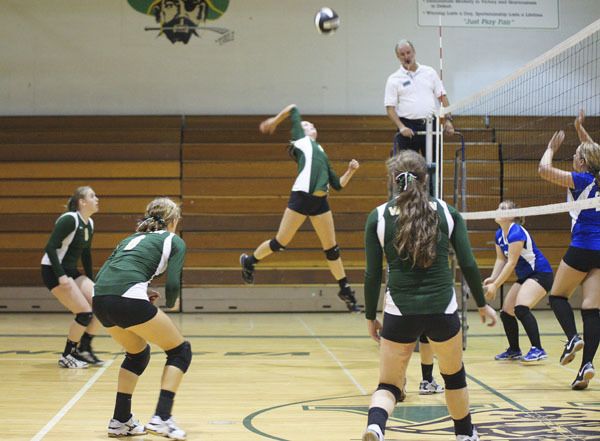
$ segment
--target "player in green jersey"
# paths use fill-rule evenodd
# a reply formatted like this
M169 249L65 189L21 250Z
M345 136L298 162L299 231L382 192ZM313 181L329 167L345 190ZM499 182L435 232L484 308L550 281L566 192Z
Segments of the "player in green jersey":
M260 244L252 255L242 254L240 258L243 280L249 284L254 282L254 270L257 263L272 254L285 249L305 220L309 218L319 238L326 257L329 268L340 288L338 295L350 311L356 311L357 307L354 292L348 282L336 240L333 217L327 199L330 186L339 191L347 185L359 166L358 160L351 160L345 173L340 178L332 169L327 156L321 145L317 143L317 130L312 123L302 120L296 105L290 104L283 109L275 116L264 120L260 125L260 132L272 134L280 123L289 116L292 123L290 153L298 164L298 174L293 186L287 207L284 212L278 231L275 237Z
M180 217L180 208L170 198L157 198L148 204L144 217L137 228L137 232L121 241L99 271L94 290L93 311L115 341L125 348L126 355L119 372L116 401L113 415L108 428L108 435L112 437L141 435L147 432L178 440L184 440L187 434L176 425L171 414L174 399L180 383L191 362L192 355L190 343L185 340L170 318L153 304L157 296L157 292L147 289L151 280L166 271L167 277L165 290L167 308L174 308L178 303L181 291L181 278L186 247L184 241L175 233ZM150 361L150 347L147 342L154 343L166 352L167 358L162 376L160 392L155 414L145 427L135 419L131 412L131 400L139 377L144 371Z
M397 402L404 399L402 388L405 381L406 369L418 338L425 333L438 359L440 371L445 383L445 393L448 410L454 421L456 439L462 441L479 440L477 433L471 422L466 377L462 361L462 338L453 278L449 265L448 255L450 244L454 248L462 271L475 298L482 321L489 319L492 327L496 322L495 312L485 301L480 274L472 253L463 219L455 209L444 202L429 196L427 170L425 159L416 152L407 150L388 160L388 175L393 184L395 198L375 209L368 216L365 231L366 267L365 278L365 309L369 335L380 344L380 369L379 386L373 395L369 412L367 428L363 435L362 441L383 441L386 423ZM382 278L384 254L388 264L388 279L386 289L383 327L376 316Z
M93 317L91 305L94 281L91 252L91 246L94 229L92 217L99 209L99 200L92 188L86 186L77 188L69 200L67 206L68 211L64 213L58 218L45 248L45 253L41 262L41 272L44 283L54 296L70 311L76 316L70 325L65 348L58 362L59 366L65 368L87 368L89 364L98 366L104 363L96 357L91 347L91 342L99 327L97 319ZM81 274L77 268L80 258L86 275Z

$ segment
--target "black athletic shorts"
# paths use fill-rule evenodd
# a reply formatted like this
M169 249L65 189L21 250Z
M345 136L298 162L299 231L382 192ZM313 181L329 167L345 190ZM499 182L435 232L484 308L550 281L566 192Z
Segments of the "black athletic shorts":
M306 216L315 216L331 211L327 200L327 196L317 196L301 191L292 191L288 203L288 208Z
M41 265L41 273L44 284L50 291L60 284L52 268L52 266L48 265ZM75 280L82 275L78 269L63 268L67 276L71 277Z
M534 272L524 278L518 279L516 283L523 285L526 280L530 279L534 280L545 289L546 293L550 291L553 283L553 273L545 272Z
M384 313L383 328L381 332L381 337L394 342L407 344L416 342L423 335L427 336L430 340L437 342L444 342L457 335L461 327L458 311L452 314L425 314L402 316L398 316L387 313Z
M145 300L128 298L115 295L104 295L100 296L94 296L92 300L92 311L105 328L116 326L126 328L144 323L150 320L157 314L158 310L153 304Z
M592 250L569 246L567 251L562 260L571 267L582 272L588 272L596 268L600 268L600 250Z

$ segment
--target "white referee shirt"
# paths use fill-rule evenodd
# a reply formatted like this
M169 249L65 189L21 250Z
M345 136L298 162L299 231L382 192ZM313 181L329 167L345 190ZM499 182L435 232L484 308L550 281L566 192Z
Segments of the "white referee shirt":
M415 72L409 71L402 67L388 77L386 84L384 102L386 107L390 106L394 106L399 117L410 119L423 119L433 114L438 110L440 105L439 98L447 93L436 71L429 66L417 64L417 69Z

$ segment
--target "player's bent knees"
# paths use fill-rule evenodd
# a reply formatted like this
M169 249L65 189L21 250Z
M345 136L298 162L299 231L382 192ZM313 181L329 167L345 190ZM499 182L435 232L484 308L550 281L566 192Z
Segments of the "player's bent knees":
M150 346L147 344L143 351L135 354L130 353L126 353L125 358L120 367L131 372L139 376L143 373L147 366L149 362L150 358Z
M84 327L87 327L90 323L91 322L93 317L93 313L91 311L89 312L85 312L77 313L75 316L75 321L79 324Z
M466 378L466 373L463 365L459 371L453 374L447 374L441 373L445 383L446 390L455 390L462 389L467 387Z
M335 246L329 249L325 250L324 251L327 260L332 261L334 261L340 258L340 249L338 245L336 244Z
M277 252L285 250L286 247L279 242L278 241L276 238L274 238L269 241L269 245L270 249L274 252Z
M186 373L191 363L192 357L191 345L188 341L184 341L181 345L167 351L166 350L167 358L166 365L174 366L178 368L183 372Z

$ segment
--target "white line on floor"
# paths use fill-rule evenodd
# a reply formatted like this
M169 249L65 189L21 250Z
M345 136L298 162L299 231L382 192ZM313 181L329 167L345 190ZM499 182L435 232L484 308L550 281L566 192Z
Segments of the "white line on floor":
M338 365L357 388L362 395L367 395L366 390L358 382L352 375L349 371L343 364L327 346L323 343L321 339L317 337L316 340L321 346L330 356ZM315 333L300 317L296 316L299 321L310 334L311 336L315 336Z
M104 373L107 369L114 361L114 359L106 361L104 366L98 369L98 370L84 385L63 407L30 441L41 441L45 436L68 412L91 387Z

